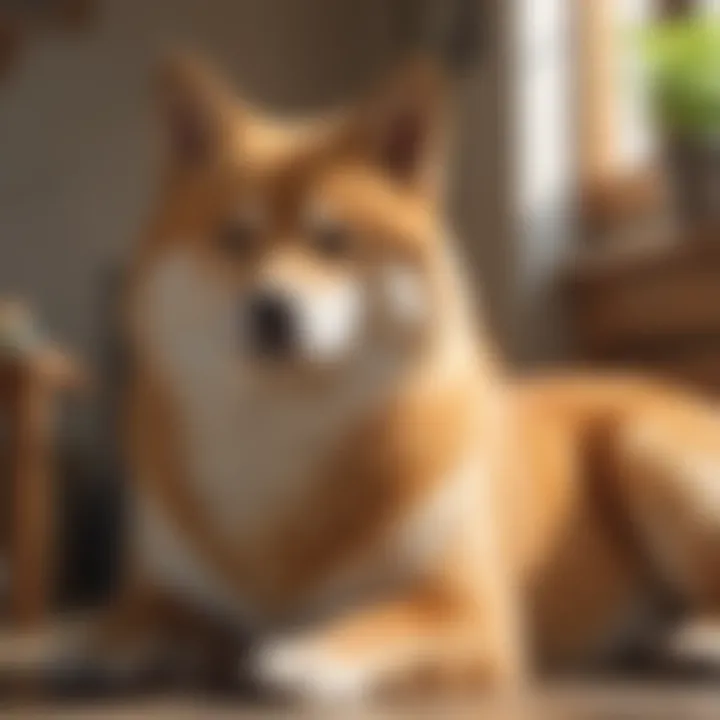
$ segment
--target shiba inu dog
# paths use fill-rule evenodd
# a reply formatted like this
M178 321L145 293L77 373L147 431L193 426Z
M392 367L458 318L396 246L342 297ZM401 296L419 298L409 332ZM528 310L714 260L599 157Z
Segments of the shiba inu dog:
M128 297L128 323L133 351L128 423L134 492L127 594L122 595L123 628L146 640L177 614L167 604L216 617L257 634L248 672L267 688L311 700L358 699L410 683L511 689L523 683L532 668L594 662L649 635L665 596L679 600L689 613L714 613L720 600L720 424L716 410L698 398L641 380L573 375L518 380L504 370L475 312L442 207L445 119L443 79L426 62L412 62L383 90L353 110L313 123L281 123L264 118L200 63L183 59L167 65L160 86L170 152L154 213L139 247Z

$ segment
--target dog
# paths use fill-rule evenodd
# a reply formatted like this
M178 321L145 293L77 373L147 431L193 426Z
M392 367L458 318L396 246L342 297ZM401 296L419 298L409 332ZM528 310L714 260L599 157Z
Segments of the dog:
M127 422L133 493L130 554L114 637L155 638L162 627L188 628L187 616L212 616L257 638L243 667L261 687L309 702L364 700L397 688L517 690L542 668L586 667L655 635L666 599L679 602L689 617L715 613L720 595L720 417L709 401L642 378L573 372L520 378L507 371L481 321L448 225L443 201L448 129L447 84L429 61L413 60L364 103L316 121L286 122L266 118L201 61L185 57L165 64L158 87L168 152L152 215L135 253L126 306L132 367Z

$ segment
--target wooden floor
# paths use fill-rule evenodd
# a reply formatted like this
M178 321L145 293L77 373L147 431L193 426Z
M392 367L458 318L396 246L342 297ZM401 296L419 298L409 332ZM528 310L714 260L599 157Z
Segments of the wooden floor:
M252 720L266 718L351 718L359 720L366 718L479 718L490 720L618 720L720 720L720 685L699 688L652 685L626 687L621 685L562 688L549 690L517 707L490 705L479 700L475 702L436 702L413 706L368 709L330 708L315 710L262 709L238 702L220 701L212 702L195 698L147 698L142 700L95 704L65 704L53 707L39 704L20 706L0 705L0 716L5 720L28 718L35 720L83 720L93 718L106 718L110 720L136 720L145 718L163 720L188 720L196 718L207 720Z

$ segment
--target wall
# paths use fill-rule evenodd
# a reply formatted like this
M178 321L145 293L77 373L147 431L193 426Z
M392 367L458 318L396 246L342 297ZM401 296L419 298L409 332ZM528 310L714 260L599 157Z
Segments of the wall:
M514 136L511 118L515 109L512 102L512 4L504 0L483 0L485 12L479 19L483 27L480 31L482 53L480 60L460 84L457 96L458 123L456 129L456 150L451 200L455 225L466 256L480 311L487 320L500 349L511 359L516 355L517 344L513 335L516 324L517 265L519 248L513 187L517 181L512 165Z
M83 37L46 37L36 42L9 80L0 86L0 293L16 293L30 299L49 329L93 361L97 355L101 316L98 309L106 267L125 254L144 216L155 172L153 124L146 92L149 69L160 47L181 40L207 50L259 101L283 108L307 108L350 96L389 65L397 51L387 13L394 0L101 0L100 24ZM505 328L503 302L507 264L503 202L501 122L498 99L499 42L492 31L485 34L492 40L489 62L472 79L463 92L460 180L454 202L457 220L479 274L487 276L498 326ZM491 20L499 4L491 3Z
M573 189L575 182L575 144L572 102L573 64L571 59L572 9L567 0L517 0L510 18L512 59L510 70L513 160L512 196L514 209L510 216L517 218L517 261L514 266L513 346L517 357L527 362L554 360L567 354L568 346L563 314L563 302L558 292L558 272L576 238L573 215Z

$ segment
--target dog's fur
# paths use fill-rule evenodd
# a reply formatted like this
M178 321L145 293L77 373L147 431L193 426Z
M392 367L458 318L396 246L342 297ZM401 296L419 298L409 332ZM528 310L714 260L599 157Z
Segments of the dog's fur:
M263 119L195 61L170 64L160 83L171 153L151 224L139 248L128 300L128 318L134 351L129 423L135 494L125 630L150 617L155 628L165 616L152 608L160 594L254 632L261 638L249 661L253 677L272 688L313 699L360 697L420 679L503 688L520 684L530 664L593 663L648 634L664 594L680 600L690 612L714 612L720 598L720 422L715 410L699 399L636 379L570 375L521 380L506 376L472 307L442 211L443 83L425 63L413 63L391 86L354 111L318 122L286 125ZM249 313L256 294L269 290L285 297L300 329L291 353L270 359L255 350Z

